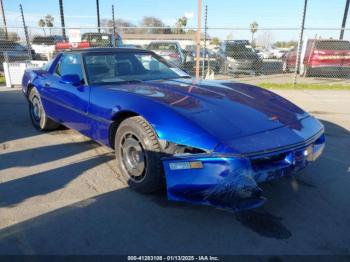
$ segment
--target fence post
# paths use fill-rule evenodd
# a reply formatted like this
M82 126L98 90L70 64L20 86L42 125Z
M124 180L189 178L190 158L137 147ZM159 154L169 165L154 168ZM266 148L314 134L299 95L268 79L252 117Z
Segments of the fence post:
M99 4L99 0L96 0L96 4L97 14L97 19L98 33L100 33L100 19Z
M5 38L8 39L7 23L6 22L5 12L4 11L3 0L0 0L1 9L2 13L3 22L4 24Z
M21 4L19 5L21 14L22 20L25 36L27 47L28 53L28 57L29 55L30 60L32 60L31 45L30 44L28 32L28 29L25 22L23 11L22 5Z
M341 30L340 34L340 38L338 39L343 40L345 27L346 27L346 21L347 19L349 6L350 0L346 0L346 4L343 17Z
M202 0L198 0L198 6L197 23L196 42L196 78L199 79L200 75L199 69L200 65L200 57L201 33L201 21L202 13L201 15L202 9Z
M116 37L116 33L115 35L116 31L115 19L114 6L114 5L112 5L112 16L113 32L113 40L114 38L113 43L113 47L116 47L116 39L117 41Z
M300 58L302 49L303 39L304 28L306 15L307 3L308 0L304 0L304 6L302 20L300 31L299 41L298 44L296 61L295 68L294 78L293 83L293 87L295 87L296 86L297 76L299 72L300 66Z
M63 2L63 0L59 0L60 14L61 23L62 31L62 35L64 39L65 41L66 39L65 23L64 17Z
M205 24L204 41L203 57L202 60L202 78L204 78L205 72L205 67L206 53L206 49L207 33L207 17L208 7L206 4L205 9Z

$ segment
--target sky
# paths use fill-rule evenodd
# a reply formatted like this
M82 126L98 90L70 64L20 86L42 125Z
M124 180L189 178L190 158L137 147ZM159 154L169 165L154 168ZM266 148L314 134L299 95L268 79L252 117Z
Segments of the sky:
M208 33L212 36L218 36L223 39L229 37L236 39L250 39L251 35L249 31L241 28L249 29L249 24L255 21L260 25L255 38L262 40L269 38L275 40L297 40L299 33L297 29L300 25L304 0L203 0L203 7L208 4L208 27L212 28ZM138 25L144 16L153 16L161 19L166 25L173 26L178 18L187 13L193 13L194 17L188 21L188 27L195 27L197 23L197 0L118 0L100 0L100 14L101 18L111 19L111 5L115 5L116 18L121 18ZM325 28L321 30L306 30L306 37L339 37L339 31L335 28L340 28L346 0L308 0L308 7L305 28ZM60 27L58 0L3 0L8 26L21 27L22 23L20 17L19 4L23 5L24 13L28 26L37 26L38 20L47 14L55 16L55 25ZM66 26L71 27L93 27L97 26L96 17L96 0L63 0ZM345 33L345 38L350 37L350 30Z

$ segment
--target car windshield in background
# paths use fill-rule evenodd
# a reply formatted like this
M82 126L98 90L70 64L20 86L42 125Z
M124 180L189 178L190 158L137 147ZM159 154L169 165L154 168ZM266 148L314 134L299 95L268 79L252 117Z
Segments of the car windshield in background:
M243 54L246 55L251 55L256 54L256 53L252 47L248 45L240 44L228 44L226 48L226 52L228 56L231 56L239 58L239 56Z
M350 42L346 41L316 41L315 46L316 49L331 50L350 50Z
M47 37L34 37L33 42L32 40L32 44L41 44L52 45L56 45L54 44L58 41L63 41L63 36L62 38L58 38L53 36L49 36Z
M177 48L176 44L170 43L152 43L150 44L148 49L152 50L165 51L173 51L177 50Z
M92 43L103 43L101 42L110 43L112 40L111 35L105 34L83 34L82 39L82 41L88 41Z
M91 54L84 55L84 60L86 67L88 78L90 84L109 84L133 81L162 80L189 77L185 72L177 68L170 66L164 59L155 57L152 53L113 53Z

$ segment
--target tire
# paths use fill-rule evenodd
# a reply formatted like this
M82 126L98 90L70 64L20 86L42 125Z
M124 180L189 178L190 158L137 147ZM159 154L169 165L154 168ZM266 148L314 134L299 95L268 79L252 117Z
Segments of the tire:
M120 124L115 135L115 153L118 171L126 181L132 189L142 193L152 193L161 190L164 185L163 169L161 159L162 154L161 150L161 146L153 129L147 122L145 119L139 116L128 118Z
M60 124L47 117L44 107L43 107L41 99L39 94L35 87L33 87L30 91L28 98L29 104L29 112L32 123L35 128L41 131L45 131L57 129L60 125Z

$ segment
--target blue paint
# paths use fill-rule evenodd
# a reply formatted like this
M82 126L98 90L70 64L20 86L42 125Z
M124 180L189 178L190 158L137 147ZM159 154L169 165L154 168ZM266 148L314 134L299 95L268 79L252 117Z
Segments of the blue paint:
M163 160L169 199L179 201L185 201L231 208L235 210L259 205L265 202L257 183L277 178L301 169L314 160L301 154L311 145L314 156L319 156L322 152L325 143L322 124L297 106L270 91L251 85L226 81L198 81L190 79L157 80L106 85L94 85L82 84L78 86L60 81L60 77L53 73L61 55L58 55L48 70L26 70L23 79L23 92L27 95L28 85L34 85L40 93L47 116L99 142L111 147L109 137L113 122L121 113L130 112L142 116L151 124L160 139L175 143L205 150L208 155L197 155L176 156ZM170 162L189 158L202 161L204 165L203 169L173 171L168 168ZM91 52L138 52L142 53L149 52L132 49L103 49L85 50L75 52L83 57ZM267 157L273 158L278 155L281 159L269 163L258 160Z

